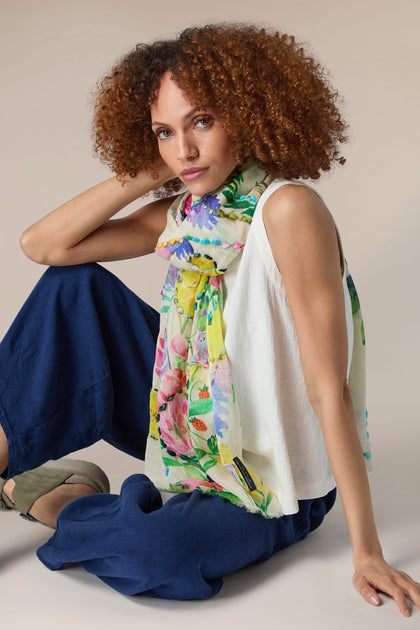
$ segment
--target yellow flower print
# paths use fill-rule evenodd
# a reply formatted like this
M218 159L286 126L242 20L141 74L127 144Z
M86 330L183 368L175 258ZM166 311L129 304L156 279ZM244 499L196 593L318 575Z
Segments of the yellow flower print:
M177 282L176 287L176 300L177 308L181 308L184 313L191 316L194 316L194 305L198 288L200 281L204 282L200 277L200 273L195 271L188 270L184 270L182 280Z
M221 460L222 465L231 464L233 464L233 458L231 450L227 444L223 443L219 443L219 449Z
M150 417L149 434L152 438L159 439L159 434L157 416L157 393L156 389L152 389L150 395Z
M202 256L200 257L195 257L190 260L190 263L197 267L201 271L205 273L210 276L217 275L216 266L213 258L209 257Z

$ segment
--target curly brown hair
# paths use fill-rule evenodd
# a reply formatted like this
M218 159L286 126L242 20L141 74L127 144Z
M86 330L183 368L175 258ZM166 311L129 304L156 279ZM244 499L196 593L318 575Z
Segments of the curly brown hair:
M290 35L249 24L221 23L185 29L177 38L138 45L118 62L98 83L94 98L93 140L96 153L121 178L127 175L134 176L141 170L152 172L159 155L157 139L151 128L150 106L156 98L162 76L168 70L190 102L197 107L211 107L219 114L232 145L232 153L240 165L253 156L269 174L283 178L319 178L321 171L329 171L334 161L343 164L346 160L339 154L338 144L346 141L347 126L337 106L340 97L330 84L327 71ZM167 192L179 190L181 182L176 180L166 186Z

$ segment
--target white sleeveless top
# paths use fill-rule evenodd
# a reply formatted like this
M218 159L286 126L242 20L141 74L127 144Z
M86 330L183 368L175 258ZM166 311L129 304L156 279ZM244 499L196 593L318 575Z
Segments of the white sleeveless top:
M324 496L336 486L320 423L308 399L294 323L281 274L274 259L262 216L263 205L270 195L281 186L288 184L308 186L324 201L317 191L303 182L296 180L275 180L267 188L259 199L242 254L230 264L226 273L222 275L224 302L223 316L226 353L229 359L233 384L241 418L243 459L252 470L262 478L277 496L284 514L298 513L298 500ZM348 357L347 378L351 372L352 397L359 436L364 451L370 451L365 424L365 378L364 363L354 343L354 332L351 297L346 279L347 263L342 274L348 342ZM173 497L173 493L160 491L164 502ZM372 468L369 458L365 463L369 472Z
M294 323L280 272L274 260L262 216L263 205L270 195L284 184L308 185L298 181L276 180L269 185L258 202L243 253L228 269L222 277L225 302L223 316L225 327L225 344L241 418L244 459L256 474L260 475L279 498L284 515L298 512L298 499L308 499L323 496L336 486L319 420L308 400ZM344 271L343 282L348 339L348 363L347 376L349 375L353 345L352 305Z

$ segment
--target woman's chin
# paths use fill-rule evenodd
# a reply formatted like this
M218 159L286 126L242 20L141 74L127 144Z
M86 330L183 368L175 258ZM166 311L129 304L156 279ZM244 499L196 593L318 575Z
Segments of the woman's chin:
M225 180L221 181L195 182L184 182L184 184L188 189L190 191L191 195L197 197L201 197L214 191L220 187L224 182Z
M211 192L215 189L214 188L210 188L203 186L188 186L186 183L185 185L193 197L201 197Z

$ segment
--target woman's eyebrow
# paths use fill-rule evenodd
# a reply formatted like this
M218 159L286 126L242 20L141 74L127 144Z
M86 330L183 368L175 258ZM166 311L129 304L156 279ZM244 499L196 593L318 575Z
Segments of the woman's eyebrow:
M195 107L186 114L184 116L182 120L184 122L195 114L196 112L204 110L202 109L204 108ZM160 122L156 121L152 121L152 126L161 125L167 125L167 123Z

